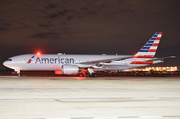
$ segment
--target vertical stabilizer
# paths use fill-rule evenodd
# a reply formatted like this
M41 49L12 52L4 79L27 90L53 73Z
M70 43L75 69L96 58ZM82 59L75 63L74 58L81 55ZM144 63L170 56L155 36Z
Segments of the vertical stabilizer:
M146 44L139 50L135 56L135 58L154 58L155 54L159 44L160 40L162 36L162 33L164 32L156 32Z

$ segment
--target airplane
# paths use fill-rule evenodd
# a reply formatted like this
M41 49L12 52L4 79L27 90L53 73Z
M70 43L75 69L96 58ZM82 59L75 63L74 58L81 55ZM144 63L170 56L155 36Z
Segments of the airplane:
M55 74L59 74L74 75L78 74L82 77L97 77L96 73L94 72L109 70L123 70L136 68L159 63L163 62L164 59L171 58L175 58L175 56L172 56L160 58L156 58L154 57L158 47L163 32L156 32L142 48L134 55L104 55L106 54L98 55L72 55L68 54L68 55L60 53L56 54L28 54L20 55L8 58L9 59L4 62L3 61L3 65L9 68L14 69L19 75L20 77L20 71L25 70L46 71L55 71Z

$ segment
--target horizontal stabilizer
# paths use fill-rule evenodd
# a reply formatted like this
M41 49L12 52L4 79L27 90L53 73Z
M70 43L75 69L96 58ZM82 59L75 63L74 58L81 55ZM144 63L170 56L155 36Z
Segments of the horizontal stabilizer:
M168 59L176 58L176 56L171 56L167 57L157 58L156 59L146 60L146 62L153 61L161 60Z

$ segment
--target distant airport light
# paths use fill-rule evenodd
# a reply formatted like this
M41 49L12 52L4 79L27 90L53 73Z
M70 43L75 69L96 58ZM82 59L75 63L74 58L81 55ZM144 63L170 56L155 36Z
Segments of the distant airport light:
M124 70L122 71L127 71L125 72L130 71L178 71L178 67L176 66L172 67L148 67L140 69L135 69Z

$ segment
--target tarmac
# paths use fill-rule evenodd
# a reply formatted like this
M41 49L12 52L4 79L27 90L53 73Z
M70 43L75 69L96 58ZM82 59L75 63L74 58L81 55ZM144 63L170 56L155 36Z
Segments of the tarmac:
M134 119L176 119L180 118L180 77L102 77L94 78L72 77L29 77L7 76L0 76L0 119L68 119Z

